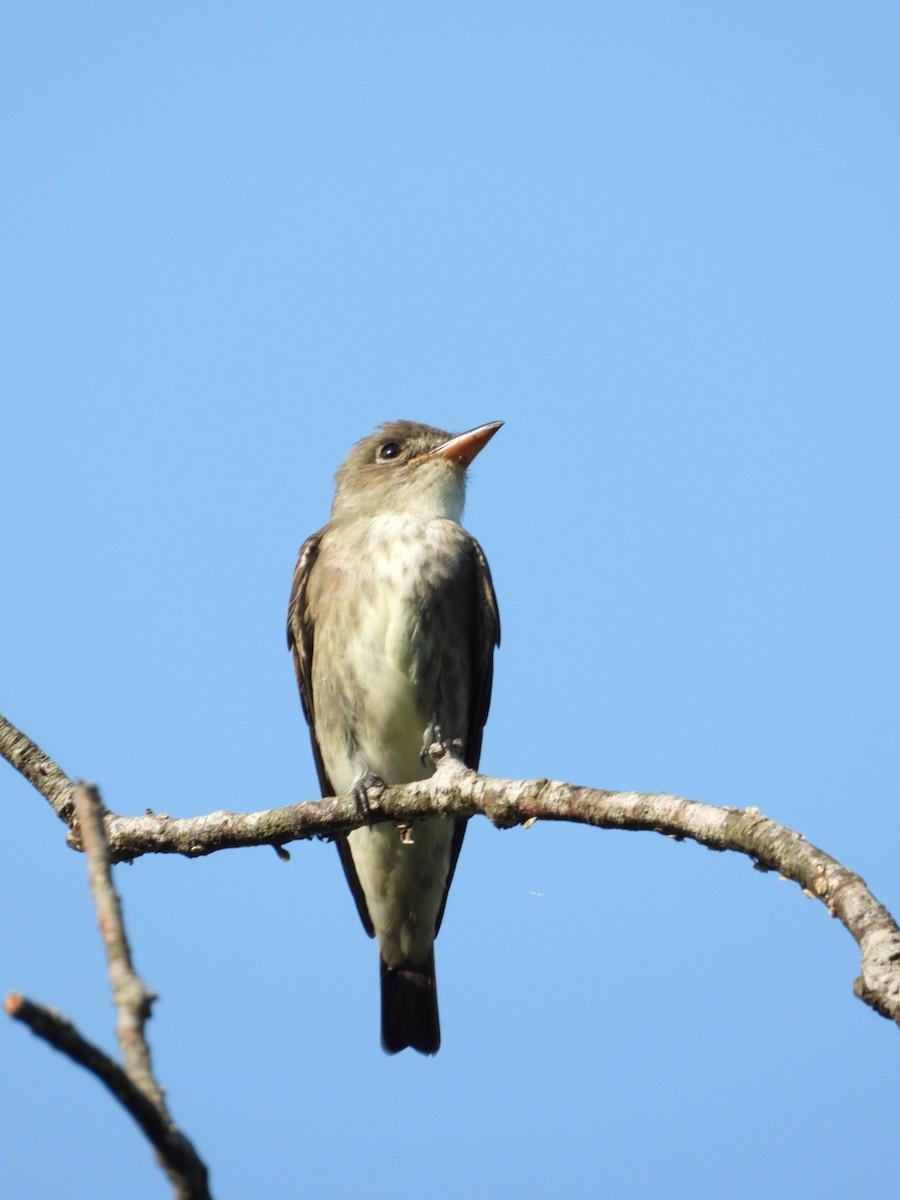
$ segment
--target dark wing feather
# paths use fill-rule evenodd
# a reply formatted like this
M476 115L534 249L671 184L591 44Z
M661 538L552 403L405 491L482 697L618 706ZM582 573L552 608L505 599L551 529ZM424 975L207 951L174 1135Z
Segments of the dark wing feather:
M309 580L317 559L322 533L317 533L308 538L302 545L294 572L288 610L287 633L288 646L292 653L304 715L309 725L312 747L322 796L333 796L334 791L326 772L315 732L315 711L312 680L314 629L307 605L307 596Z
M489 711L492 687L494 650L500 643L500 623L498 606L486 557L477 541L470 537L474 560L474 587L472 631L472 644L470 648L471 676L471 699L467 734L463 758L469 769L477 770L479 765L483 730ZM450 856L450 865L443 897L436 921L435 934L439 931L465 833L467 822L463 819L456 820Z
M363 890L361 886L346 836L340 836L335 839L335 844L337 848L346 879L357 907L360 918L365 930L369 936L374 938L375 932Z
M287 633L288 647L292 652L303 711L309 725L312 748L322 795L326 797L335 795L335 790L327 774L315 732L315 708L312 680L314 637L314 624L308 610L307 595L310 576L316 562L322 536L321 531L306 540L301 548L294 573L288 610ZM339 837L336 842L342 865L363 925L370 937L374 937L374 930L346 838Z
M489 711L492 689L494 648L500 645L500 622L497 602L487 561L480 545L473 537L471 542L475 560L475 587L473 635L470 651L471 671L471 703L464 759L468 767L476 771L479 765L483 731Z

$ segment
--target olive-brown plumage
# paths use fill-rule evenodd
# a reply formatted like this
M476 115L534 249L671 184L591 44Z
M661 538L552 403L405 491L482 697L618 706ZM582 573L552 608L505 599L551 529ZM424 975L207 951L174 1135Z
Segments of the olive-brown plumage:
M438 429L408 421L389 422L354 447L336 475L337 486L330 522L303 544L295 571L288 614L288 636L323 795L347 794L375 776L390 785L427 777L433 769L423 751L438 728L446 743L457 744L468 767L477 768L491 691L493 651L499 643L499 617L487 562L477 542L461 526L466 467L499 427L499 422L454 437ZM410 841L389 823L363 827L338 841L340 856L364 926L379 941L382 995L382 1044L390 1054L409 1046L431 1055L440 1044L433 950L466 824L435 818L414 824Z

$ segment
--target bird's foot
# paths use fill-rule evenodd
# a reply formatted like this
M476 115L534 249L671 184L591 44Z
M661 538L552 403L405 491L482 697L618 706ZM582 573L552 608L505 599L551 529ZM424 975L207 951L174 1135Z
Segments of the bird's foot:
M377 796L369 793L379 793L387 787L383 779L370 772L363 776L353 785L352 794L360 817L368 816L378 808Z
M426 728L420 753L420 761L426 766L436 767L439 761L448 754L461 759L462 755L462 740L457 738L446 742L440 725L433 720Z

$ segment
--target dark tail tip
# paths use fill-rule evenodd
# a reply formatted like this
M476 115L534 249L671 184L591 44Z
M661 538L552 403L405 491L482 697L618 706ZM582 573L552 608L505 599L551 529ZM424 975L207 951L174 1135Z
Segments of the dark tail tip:
M433 950L427 962L420 965L408 963L394 969L381 962L382 1038L383 1049L390 1055L411 1047L424 1054L433 1055L439 1050L440 1035Z

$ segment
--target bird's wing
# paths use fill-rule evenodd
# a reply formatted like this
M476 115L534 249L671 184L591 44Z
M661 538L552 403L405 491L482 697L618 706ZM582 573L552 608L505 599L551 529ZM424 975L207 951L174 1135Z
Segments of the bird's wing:
M472 644L470 650L471 672L471 701L464 759L471 769L477 770L480 758L483 730L489 711L492 687L494 650L500 643L500 622L497 602L487 561L482 549L474 537L471 541L475 567L475 588Z
M327 774L315 731L315 709L312 676L314 637L314 623L308 610L307 595L310 576L316 562L321 540L321 531L307 539L301 548L294 573L288 610L287 633L288 647L292 652L303 711L309 725L312 748L322 795L326 797L335 795L335 790ZM341 836L336 842L342 864L362 922L369 936L374 937L374 931L364 895L355 869L346 838Z
M494 650L500 643L500 623L498 606L486 557L478 542L470 537L474 563L473 581L474 585L472 633L472 643L470 648L471 680L469 719L463 758L469 769L478 770L483 730L489 711L492 687ZM467 821L459 818L455 824L450 856L450 865L443 896L436 921L435 934L439 931L466 829Z
M317 559L322 533L317 533L308 538L302 545L294 572L288 609L287 632L288 646L292 653L304 715L309 725L313 752L322 796L334 796L334 791L325 769L315 732L315 711L312 678L314 627L307 605L307 595L310 576Z

